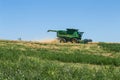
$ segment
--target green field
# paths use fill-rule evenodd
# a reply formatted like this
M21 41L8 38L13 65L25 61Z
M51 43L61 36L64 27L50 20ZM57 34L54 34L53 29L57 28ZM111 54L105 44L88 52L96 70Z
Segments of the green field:
M60 44L58 43L56 44L32 42L26 42L1 40L0 43L0 80L120 80L120 44L116 43L107 43L87 44L68 44L70 43L64 44Z

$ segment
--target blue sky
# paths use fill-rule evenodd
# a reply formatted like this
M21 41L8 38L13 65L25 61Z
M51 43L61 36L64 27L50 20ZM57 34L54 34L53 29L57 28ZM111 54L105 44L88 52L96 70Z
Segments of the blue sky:
M47 30L50 29L57 29L57 30L61 29L63 30L67 28L75 28L80 30L81 31L85 32L85 35L84 33L83 38L89 38L94 40L92 41L111 42L120 42L120 0L0 0L0 39L6 39L15 40L19 38L20 37L24 40L36 40L51 39L56 37L56 34L54 33L47 33Z

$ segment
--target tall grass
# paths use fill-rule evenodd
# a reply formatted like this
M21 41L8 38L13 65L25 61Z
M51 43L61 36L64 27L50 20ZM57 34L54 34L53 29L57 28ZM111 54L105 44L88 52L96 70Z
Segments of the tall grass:
M85 63L89 64L102 65L111 65L120 66L120 59L118 58L113 58L105 56L92 54L91 56L91 54L87 54L83 52L79 51L72 51L71 54L68 54L63 51L59 51L61 52L57 51L58 52L54 51L47 49L39 49L33 50L30 48L22 47L26 48L26 51L22 51L16 48L16 47L20 46L19 47L21 46L17 45L16 44L15 48L11 49L4 48L0 48L1 53L0 51L0 53L1 57L0 55L0 60L4 61L9 60L7 61L11 61L13 62L19 60L20 56L23 55L27 56L32 57L40 58L44 60L44 59L47 60L51 60L55 61L54 60L63 62L74 63Z
M120 52L120 44L118 43L99 43L99 46L103 49L109 52Z
M102 67L98 69L95 68L91 69L90 70L89 66L83 66L79 68L80 67L73 67L67 64L68 65L61 65L57 63L54 63L50 61L45 61L37 60L39 61L34 60L24 57L22 57L19 62L14 63L0 62L0 64L3 66L0 66L0 79L3 80L119 80L120 76L119 77L120 73L120 69L116 69L114 66L108 67Z
M113 58L100 55L96 55L92 54L94 55L88 54L86 54L82 52L77 51L79 52L76 51L70 54L65 54L64 52L60 53L62 52L58 53L47 51L43 51L43 50L37 53L39 54L36 56L35 54L36 58L38 56L40 57L38 58L50 60L55 60L63 62L67 62L71 63L69 62L76 63L85 63L89 64L102 65L111 65L120 66L120 62L119 64L120 60L119 58Z
M59 50L55 50L50 48L35 48L28 46L28 47L22 44L17 44L20 42L15 42L4 41L0 41L0 80L119 80L120 78L120 67L119 69L120 64L120 60L119 58L115 58L99 55L92 54L88 54L83 51L77 50L71 50L70 53L66 51L69 51L69 47L75 45L70 45L65 44L65 46L60 44L55 44L53 45L61 48ZM82 66L80 65L76 67L77 66L72 66L68 63L74 64L73 65L77 63L79 64L83 63L82 64L98 65L102 67L96 68L91 68L90 66L86 65ZM36 43L40 46L50 46L50 44L42 44ZM78 46L80 45L76 45L74 46ZM25 41L24 44L26 44ZM65 49L62 48L66 47L65 48Z

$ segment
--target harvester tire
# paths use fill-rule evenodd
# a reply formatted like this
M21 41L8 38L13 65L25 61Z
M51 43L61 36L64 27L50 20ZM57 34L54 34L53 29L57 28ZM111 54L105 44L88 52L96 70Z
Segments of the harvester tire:
M90 42L92 42L92 39L87 40Z
M60 43L66 43L66 40L63 38L61 38L60 41Z
M78 40L75 38L74 38L70 41L73 43L78 43Z

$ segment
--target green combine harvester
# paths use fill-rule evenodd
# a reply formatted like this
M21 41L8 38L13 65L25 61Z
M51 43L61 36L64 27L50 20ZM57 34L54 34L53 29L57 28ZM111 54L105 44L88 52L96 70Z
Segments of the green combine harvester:
M92 42L92 40L90 39L86 39L82 40L82 36L84 32L79 32L79 30L77 29L67 29L65 30L48 30L48 32L56 32L57 34L58 39L60 42L61 43L71 42L74 43L85 43Z

